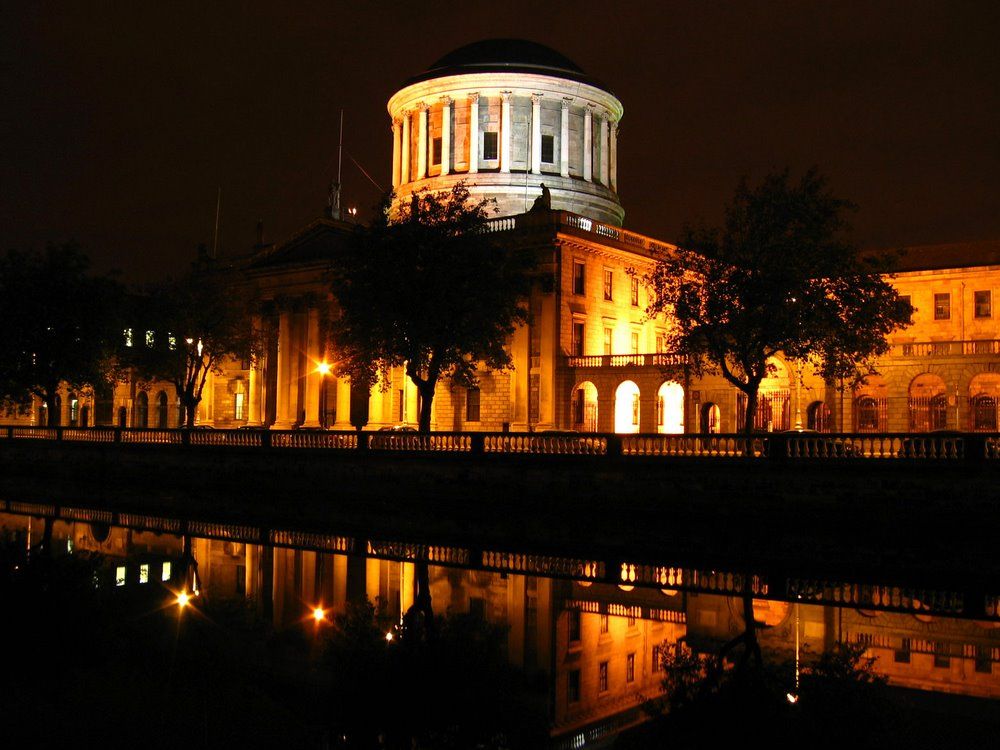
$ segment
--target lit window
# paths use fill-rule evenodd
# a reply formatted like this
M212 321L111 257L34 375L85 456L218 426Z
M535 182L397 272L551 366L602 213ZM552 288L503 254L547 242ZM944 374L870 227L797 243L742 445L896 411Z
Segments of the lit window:
M611 301L613 297L612 293L613 291L613 273L611 270L605 269L603 278L604 282L603 288L604 300Z
M172 565L170 561L164 561L162 567L161 580L165 582L171 580L172 569Z
M630 340L631 352L633 354L639 354L639 333L635 331L632 331Z
M139 583L144 584L149 582L149 564L141 564L139 572Z
M630 683L634 682L635 676L635 653L629 653L626 658L626 682Z
M950 319L950 293L934 294L934 320L945 320Z
M483 133L483 159L487 161L498 160L498 133L494 131L488 131Z
M73 554L74 550L74 547L72 538L67 538L66 543L67 541L67 553L72 554Z
M976 318L991 318L991 291L978 291L974 292L974 314Z
M435 137L432 141L432 164L437 165L441 164L442 158L442 137Z
M168 333L168 346L170 350L176 350L177 346L177 340L175 335Z
M603 693L608 690L608 662L606 661L599 664L599 692Z
M120 587L125 585L126 579L126 566L117 566L116 569L115 585Z
M611 355L612 353L613 329L605 326L604 331L604 355Z
M580 261L573 261L573 294L582 295L585 293L585 264Z
M480 422L480 399L481 393L479 388L470 388L467 390L466 409L466 422Z
M155 336L153 331L147 330L145 333L145 345L149 348L153 348L155 341Z
M637 307L639 306L639 279L633 276L630 281L630 297L631 305Z
M131 328L126 328L123 333L124 337L124 342L126 347L133 347L133 332Z
M572 329L572 352L573 356L583 356L584 350L585 327L583 322L574 322Z
M548 164L553 164L555 160L554 157L554 135L541 135L541 162Z
M608 633L609 629L609 616L603 613L600 617L600 633L604 634Z
M237 393L233 395L235 399L234 410L234 420L241 420L245 419L245 393Z
M655 340L655 349L657 353L663 353L665 350L665 335L661 332L657 332Z

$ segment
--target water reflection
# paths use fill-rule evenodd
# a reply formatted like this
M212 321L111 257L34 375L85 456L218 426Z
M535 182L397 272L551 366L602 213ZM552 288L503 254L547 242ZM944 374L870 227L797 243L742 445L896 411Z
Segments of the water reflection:
M622 584L610 583L596 561L544 558L549 568L574 570L576 579L530 574L542 565L535 557L514 553L489 553L479 557L486 565L470 567L471 554L452 548L369 541L357 551L351 538L304 532L271 532L263 544L260 530L130 516L134 528L111 525L109 516L95 520L47 519L33 515L25 505L22 513L0 513L4 544L33 555L88 556L100 561L94 583L109 598L140 603L147 608L177 606L179 595L190 596L196 610L242 606L273 630L312 638L336 619L352 613L352 603L374 602L369 625L389 643L405 627L415 628L413 612L467 617L466 621L497 625L505 659L525 676L542 676L545 688L539 702L555 747L578 748L595 743L644 718L642 703L662 693L661 655L680 641L699 653L714 653L744 629L745 608L741 597L710 593L678 572L662 573L662 586L641 585L643 577L623 566ZM769 659L805 660L840 643L861 644L893 686L982 698L1000 698L1000 622L945 617L911 599L901 612L902 600L889 598L877 609L809 603L808 598L769 599L758 578L730 575L724 590L748 592L761 646ZM329 736L316 741L330 746Z

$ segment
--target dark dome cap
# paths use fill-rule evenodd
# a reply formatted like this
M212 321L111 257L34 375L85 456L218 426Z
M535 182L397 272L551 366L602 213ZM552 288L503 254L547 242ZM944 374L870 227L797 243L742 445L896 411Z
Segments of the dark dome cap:
M404 86L444 76L474 73L503 72L513 72L546 75L578 81L606 90L605 86L589 76L575 63L560 53L545 45L524 39L488 39L465 45L443 56L421 73L407 80Z

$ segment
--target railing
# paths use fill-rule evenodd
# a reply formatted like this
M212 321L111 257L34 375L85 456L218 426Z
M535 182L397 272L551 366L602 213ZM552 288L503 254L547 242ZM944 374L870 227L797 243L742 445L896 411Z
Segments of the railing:
M943 463L1000 463L1000 432L894 433L820 433L704 434L620 434L561 432L505 433L487 432L343 432L320 430L289 430L135 429L111 427L80 428L0 426L0 444L11 441L37 441L264 450L307 450L367 453L538 456L579 456L619 458L733 458L806 461L916 460Z
M638 354L587 355L579 356L571 356L567 358L567 366L572 367L638 367L645 366L668 367L677 367L684 366L687 362L686 356L670 353L642 353Z
M980 355L1000 355L1000 340L977 340L936 341L926 342L898 343L891 346L891 355L899 357L911 357L915 358Z

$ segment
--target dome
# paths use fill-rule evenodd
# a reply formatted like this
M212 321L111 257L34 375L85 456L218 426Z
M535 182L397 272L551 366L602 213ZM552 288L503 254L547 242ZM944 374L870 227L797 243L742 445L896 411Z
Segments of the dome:
M524 39L488 39L465 45L443 56L421 73L405 81L407 85L443 76L473 73L502 72L530 73L553 76L587 83L606 90L604 86L589 76L575 63L560 53L545 45Z

